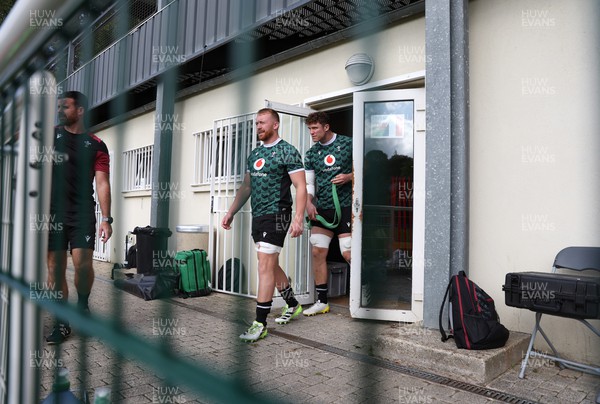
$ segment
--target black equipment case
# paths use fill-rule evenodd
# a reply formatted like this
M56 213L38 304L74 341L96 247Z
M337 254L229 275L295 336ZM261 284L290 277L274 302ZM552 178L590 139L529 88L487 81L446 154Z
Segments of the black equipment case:
M505 283L502 288L505 293L505 304L509 306L528 309L532 311L571 318L588 319L600 319L600 277L569 275L556 273L523 272L506 274Z

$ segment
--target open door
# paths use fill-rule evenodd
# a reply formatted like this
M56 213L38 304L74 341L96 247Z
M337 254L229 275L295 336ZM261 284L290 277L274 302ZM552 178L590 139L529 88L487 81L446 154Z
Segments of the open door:
M425 155L425 89L420 89L364 92L354 93L353 140L354 176L351 281L350 294L350 312L353 317L370 319L413 322L422 320L422 311L424 268Z

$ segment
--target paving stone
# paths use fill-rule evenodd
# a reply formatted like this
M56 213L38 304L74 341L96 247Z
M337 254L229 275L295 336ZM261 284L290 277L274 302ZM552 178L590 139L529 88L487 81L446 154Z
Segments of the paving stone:
M555 396L541 396L538 400L539 403L546 404L564 404L564 401L563 401Z
M146 396L144 395L138 395L136 396L127 398L127 404L143 404L152 403L152 400Z
M514 382L510 382L505 380L497 380L499 381L494 381L488 384L487 387L488 387L495 390L504 391L510 391L515 384Z
M587 394L583 392L574 390L569 388L567 388L563 390L556 396L560 399L565 401L563 402L580 402L586 398Z
M583 373L579 371L577 371L570 369L562 369L564 370L560 370L558 374L562 377L571 378L576 379L582 376Z

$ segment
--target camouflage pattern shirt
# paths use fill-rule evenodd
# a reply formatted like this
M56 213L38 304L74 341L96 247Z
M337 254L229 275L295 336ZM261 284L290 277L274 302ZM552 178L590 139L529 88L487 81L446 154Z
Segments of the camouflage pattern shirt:
M295 147L280 138L272 144L259 146L253 150L247 160L247 167L251 180L251 204L253 217L285 212L290 214L292 205L291 182L290 174L304 170L301 156Z
M334 209L331 180L338 174L347 174L352 173L352 138L335 134L333 139L325 144L318 142L311 147L306 153L305 158L305 167L306 171L314 171L315 175L316 195L316 207L322 209ZM347 207L351 206L352 196L352 183L349 182L337 187L338 196L341 207Z

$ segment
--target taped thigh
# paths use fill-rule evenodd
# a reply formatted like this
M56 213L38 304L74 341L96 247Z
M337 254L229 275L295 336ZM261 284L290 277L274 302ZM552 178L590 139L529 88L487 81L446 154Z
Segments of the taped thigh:
M269 243L263 242L264 241L260 241L256 243L255 242L256 250L256 251L261 253L268 254L278 254L282 251L282 247Z
M342 254L347 251L350 251L351 247L351 237L343 237L345 238L341 238L337 239L339 240L340 251Z
M324 234L311 234L310 239L309 239L311 244L316 247L328 249L332 238Z

